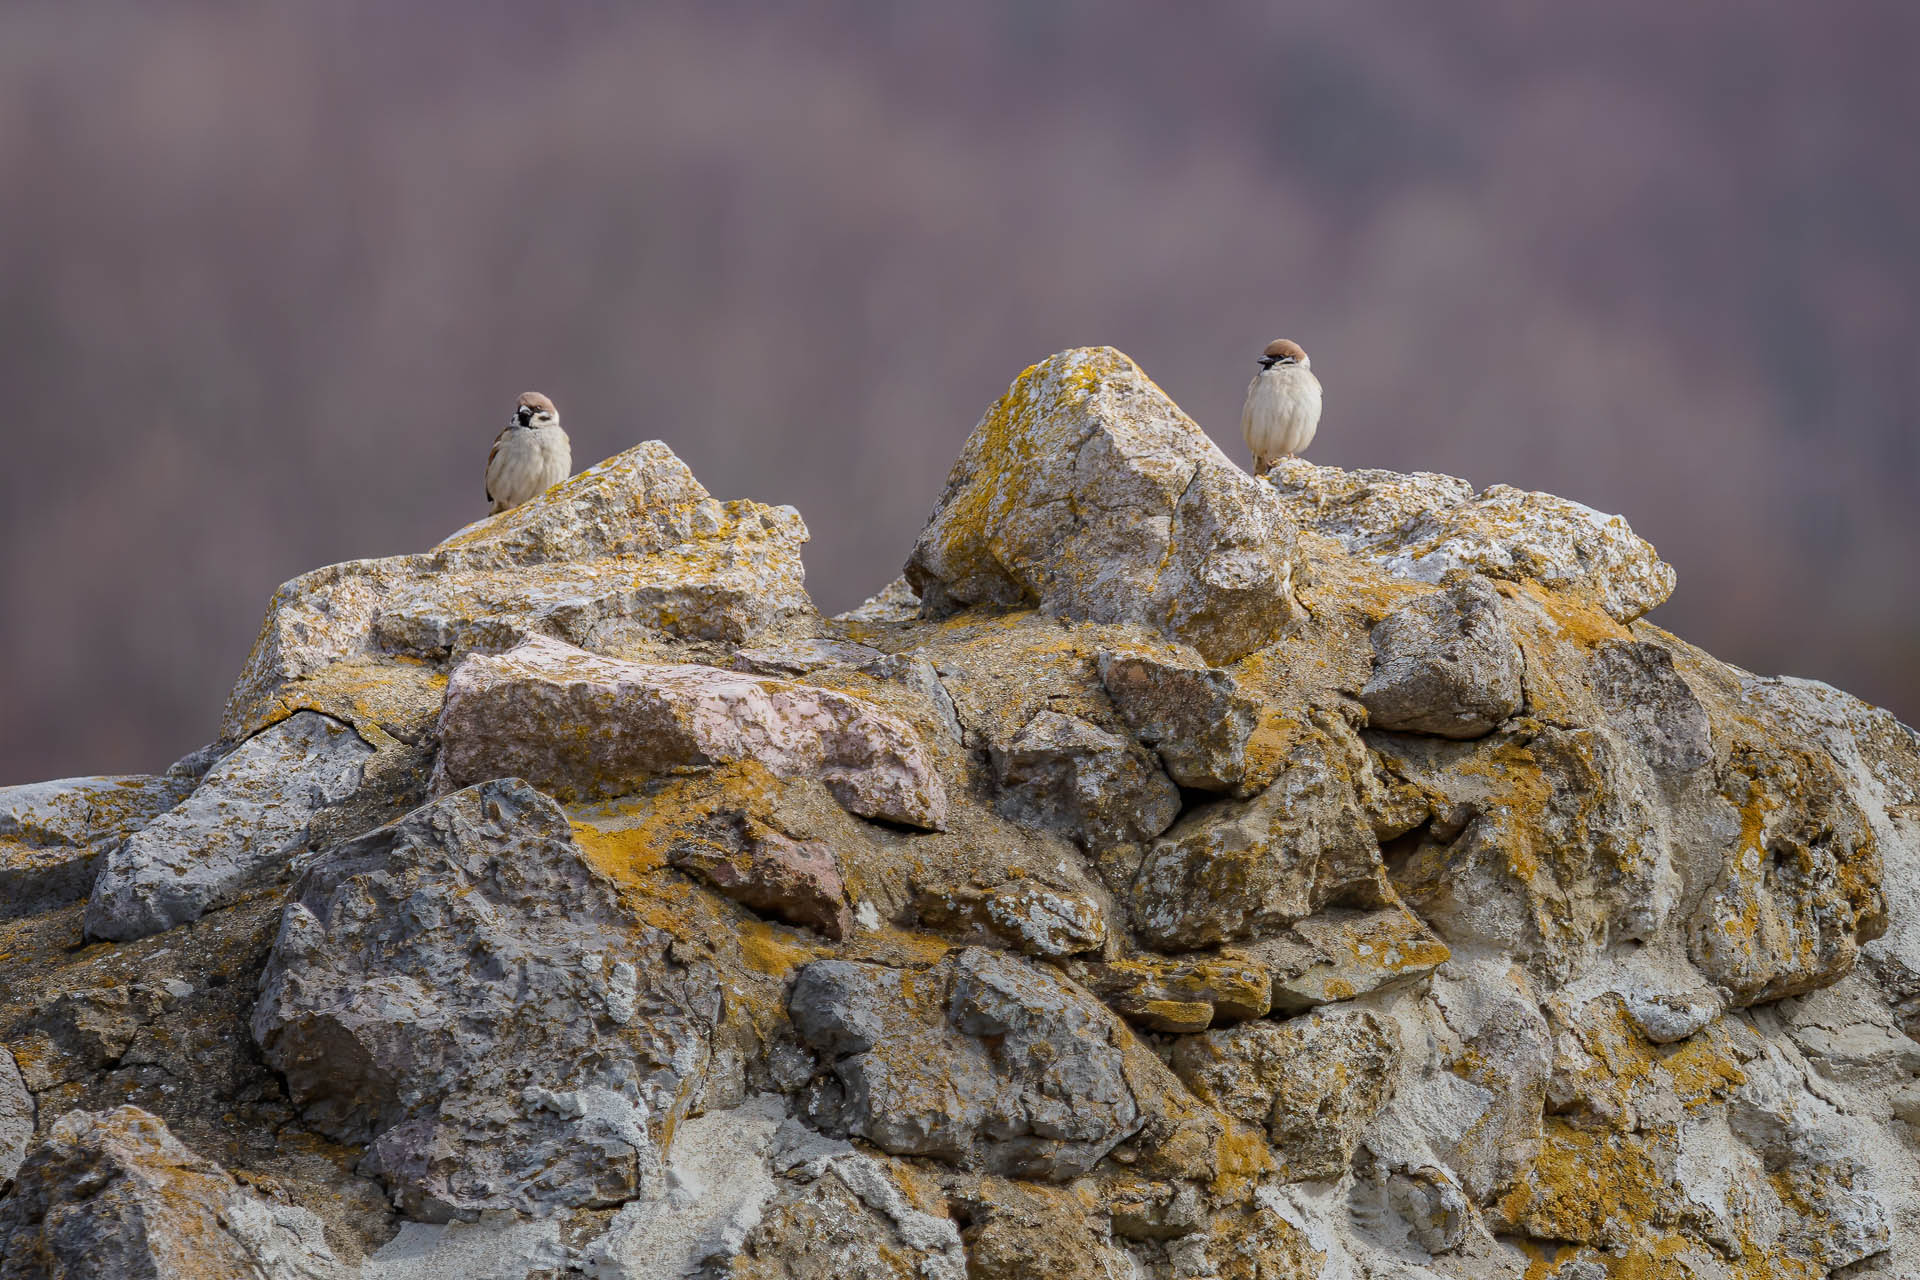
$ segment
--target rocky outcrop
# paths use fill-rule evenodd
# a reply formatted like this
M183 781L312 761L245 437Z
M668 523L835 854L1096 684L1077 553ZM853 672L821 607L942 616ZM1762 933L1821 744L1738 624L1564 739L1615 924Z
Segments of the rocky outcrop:
M0 1275L131 1274L761 1280L1151 1280L1909 1277L1920 1262L1920 739L1890 716L1824 686L1734 670L1640 618L1672 589L1672 572L1619 520L1544 494L1285 461L1261 482L1241 474L1123 355L1069 351L1027 370L975 429L901 580L839 619L819 618L800 589L799 520L781 509L713 501L662 445L643 445L422 555L318 570L281 590L214 746L154 778L70 780L0 791L0 979Z

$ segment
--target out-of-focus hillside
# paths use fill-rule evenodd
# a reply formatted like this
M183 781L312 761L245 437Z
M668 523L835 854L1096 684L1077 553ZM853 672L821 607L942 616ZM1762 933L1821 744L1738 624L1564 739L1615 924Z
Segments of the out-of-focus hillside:
M794 503L810 523L809 585L824 608L842 608L894 575L973 420L1024 364L1070 344L1111 343L1129 351L1237 457L1238 403L1260 345L1279 334L1302 340L1329 390L1315 462L1443 471L1553 491L1626 516L1679 570L1680 590L1656 620L1744 666L1827 678L1913 718L1920 714L1920 361L1920 167L1910 163L1920 9L1891 0L1818 12L1763 0L1605 6L1059 3L751 5L724 1L621 13L597 4L7 5L0 16L0 378L8 405L0 496L0 781L161 765L206 739L275 584L325 561L421 549L482 511L480 465L520 390L554 394L583 465L645 437L666 438L716 494Z

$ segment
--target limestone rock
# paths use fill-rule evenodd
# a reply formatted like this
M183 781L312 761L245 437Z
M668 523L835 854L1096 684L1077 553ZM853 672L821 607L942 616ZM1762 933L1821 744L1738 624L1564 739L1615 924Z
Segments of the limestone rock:
M372 749L344 724L312 712L301 712L255 735L212 768L192 795L109 853L102 865L86 910L85 926L90 936L123 941L173 928L225 903L282 868L306 846L309 826L317 812L355 792Z
M637 1195L658 1177L659 1141L688 1100L717 1004L710 978L667 961L668 938L627 916L606 879L587 864L559 807L515 778L468 787L325 854L305 872L284 914L253 1015L253 1034L309 1124L338 1141L368 1144L367 1167L381 1175L408 1216L434 1221L496 1208L535 1212L566 1206L615 1204Z
M1151 847L1129 892L1136 933L1149 945L1162 950L1188 950L1272 933L1329 905L1374 904L1384 890L1380 849L1354 790L1354 770L1364 766L1329 725L1304 738L1289 757L1286 768L1266 791L1248 801L1223 800L1196 807Z
M1516 711L1522 702L1521 654L1505 624L1498 594L1484 578L1470 577L1439 592L1420 597L1376 625L1371 636L1377 662L1372 677L1359 694L1374 727L1472 739L1491 731Z
M1417 917L1397 903L1377 910L1329 908L1295 922L1283 932L1244 945L1243 951L1270 976L1270 1008L1284 1014L1417 983L1450 958L1450 949Z
M852 928L852 909L848 906L841 874L831 847L820 841L796 841L743 813L730 812L720 815L697 836L676 843L669 852L669 860L728 897L756 911L802 926L816 928L835 941L846 936Z
M1266 1131L1279 1159L1282 1176L1291 1180L1335 1178L1347 1169L1361 1132L1390 1097L1400 1046L1396 1027L1370 1011L1357 1009L1321 1009L1284 1022L1260 1020L1181 1039L1173 1048L1173 1069L1204 1101Z
M1465 481L1441 475L1322 467L1297 459L1284 459L1267 477L1298 526L1331 535L1350 551L1373 559L1397 575L1437 584L1451 571L1464 569L1496 579L1537 581L1547 588L1588 598L1619 622L1631 622L1666 600L1676 584L1673 570L1617 516L1608 516L1560 497L1498 485L1476 493Z
M1249 753L1262 720L1259 703L1241 693L1234 678L1227 672L1145 654L1109 652L1101 654L1099 669L1104 688L1139 742L1155 751L1169 775L1180 787L1229 793L1245 799L1269 785L1283 761L1277 753Z
M991 753L998 791L995 808L1010 819L1058 830L1093 851L1116 844L1143 842L1165 831L1180 811L1179 790L1160 768L1157 761L1138 746L1077 717L1043 710L1003 749Z
M1034 605L1062 617L1142 624L1194 645L1210 662L1230 661L1270 642L1292 615L1293 528L1271 490L1246 476L1124 355L1110 348L1085 348L1058 354L1024 371L971 434L906 565L906 578L932 617L973 605Z
M909 724L867 703L831 690L689 664L638 663L594 655L546 637L533 637L501 656L474 655L461 664L451 679L438 729L442 746L433 781L437 793L493 777L519 776L561 797L588 799L630 792L648 780L744 759L755 759L779 776L818 776L851 813L933 830L945 823L946 795L932 759Z
M1272 979L1264 966L1235 951L1170 961L1141 957L1107 962L1083 962L1072 965L1068 971L1129 1022L1162 1033L1193 1033L1209 1027L1264 1016L1272 1006Z
M438 660L473 648L504 649L531 635L550 635L574 644L595 645L650 633L742 643L786 617L810 614L799 553L808 533L795 511L753 503L715 501L665 445L649 441L601 463L521 506L469 526L427 553L329 566L294 579L277 590L245 669L229 699L222 730L231 739L249 734L288 686L349 659L388 655Z
M1700 769L1714 761L1711 721L1703 705L1675 666L1670 651L1657 643L1610 640L1597 645L1590 670L1591 684L1614 729L1638 748L1657 773L1686 774Z
M967 888L923 891L916 899L916 912L922 925L966 941L1002 945L1032 956L1064 957L1099 949L1109 936L1105 915L1099 904L1082 893L1055 888L1027 879L1018 879L982 889Z
M101 853L177 803L191 787L176 777L120 776L70 779L0 788L0 918L84 898L95 879Z
M0 1046L0 1189L11 1183L23 1159L34 1133L35 1109L34 1102L20 1073L12 1053Z
M881 966L834 960L816 962L802 970L788 1003L796 1027L829 1067L828 1088L817 1093L811 1108L814 1123L863 1138L891 1154L922 1156L1011 1176L1063 1181L1083 1174L1142 1124L1140 1110L1127 1079L1119 1039L1126 1034L1106 1009L1060 978L984 949L968 948L928 970L911 974Z
M0 1204L0 1279L25 1280L59 1277L155 1277L164 1280L348 1280L349 1273L326 1244L320 1220L304 1208L262 1200L243 1189L220 1166L184 1148L155 1116L129 1105L105 1112L73 1111L57 1119L20 1168L14 1193Z

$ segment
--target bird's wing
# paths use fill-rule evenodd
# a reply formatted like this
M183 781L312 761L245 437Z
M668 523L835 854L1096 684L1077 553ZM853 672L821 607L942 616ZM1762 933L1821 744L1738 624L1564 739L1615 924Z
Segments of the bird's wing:
M491 504L494 500L494 496L491 491L491 480L495 459L510 427L501 432L496 438L490 450L486 466L485 479L485 499Z

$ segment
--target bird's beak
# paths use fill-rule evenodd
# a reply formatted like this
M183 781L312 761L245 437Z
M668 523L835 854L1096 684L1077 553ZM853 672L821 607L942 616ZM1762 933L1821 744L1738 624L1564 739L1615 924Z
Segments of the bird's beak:
M1264 357L1259 361L1260 367L1264 370L1270 370L1277 362L1277 358L1273 357Z

